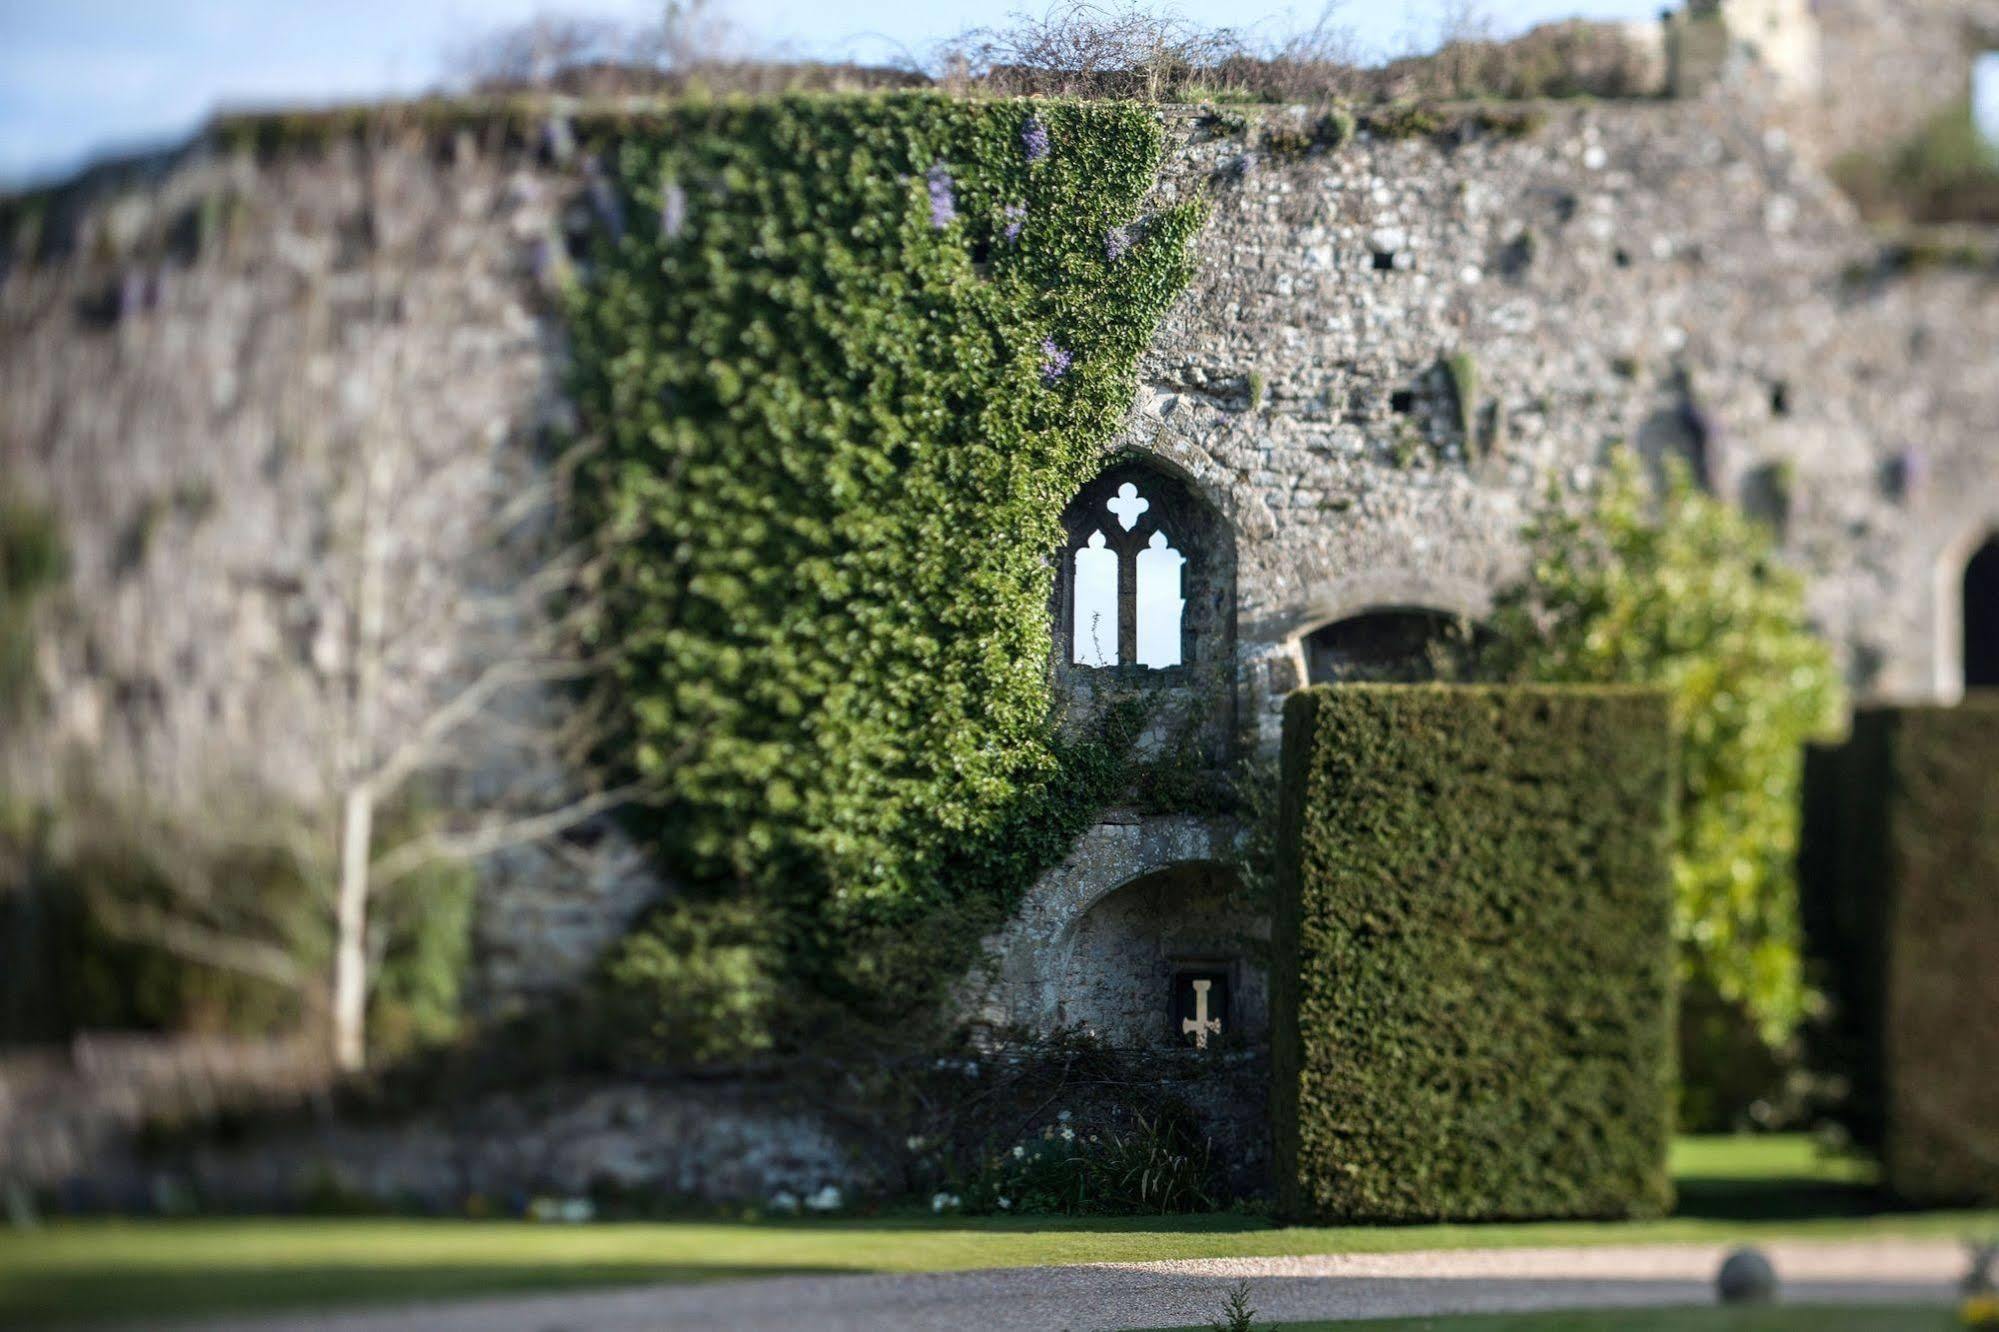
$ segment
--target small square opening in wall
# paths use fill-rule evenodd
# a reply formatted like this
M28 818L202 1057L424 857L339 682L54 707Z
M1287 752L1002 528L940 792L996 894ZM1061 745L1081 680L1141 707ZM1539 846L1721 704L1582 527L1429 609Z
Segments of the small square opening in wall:
M1788 417L1791 413L1791 397L1790 388L1787 382L1779 381L1772 385L1770 393L1770 407L1772 415L1778 417Z
M1229 995L1229 974L1225 965L1199 965L1175 971L1170 1012L1172 1035L1176 1040L1196 1049L1205 1049L1230 1034Z
M1381 272L1393 271L1396 266L1396 252L1388 250L1377 250L1372 253L1372 267L1374 271Z
M1402 389L1393 391L1390 398L1390 406L1392 411L1397 414L1408 414L1414 410L1416 396L1413 390Z

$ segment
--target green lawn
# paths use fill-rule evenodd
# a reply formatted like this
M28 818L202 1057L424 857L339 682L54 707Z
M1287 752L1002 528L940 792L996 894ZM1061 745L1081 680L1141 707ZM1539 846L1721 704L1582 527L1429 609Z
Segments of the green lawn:
M1263 1325L1271 1332L1952 1332L1962 1326L1949 1310L1870 1307L1778 1306L1740 1309L1705 1308L1493 1315ZM1209 1332L1204 1328L1177 1329L1171 1332Z
M568 1227L517 1222L396 1219L231 1219L60 1222L31 1232L0 1232L0 1325L40 1325L53 1320L137 1314L194 1316L231 1310L451 1296L474 1293L805 1272L924 1271L1088 1262L1536 1245L1847 1237L1883 1233L1955 1238L1974 1233L1999 1234L1999 1212L1868 1214L1867 1172L1848 1163L1822 1160L1802 1139L1683 1142L1673 1161L1688 1199L1682 1215L1656 1222L1281 1228L1245 1215L1106 1219L892 1217L865 1220L621 1223Z

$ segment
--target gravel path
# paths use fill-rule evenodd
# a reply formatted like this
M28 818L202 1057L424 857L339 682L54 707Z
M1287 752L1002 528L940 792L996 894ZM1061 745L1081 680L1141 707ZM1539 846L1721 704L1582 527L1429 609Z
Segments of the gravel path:
M1724 1248L1713 1244L1428 1252L1204 1260L908 1275L794 1277L505 1298L215 1324L232 1332L620 1332L728 1329L734 1332L946 1332L1048 1332L1206 1325L1238 1279L1250 1278L1253 1303L1264 1320L1331 1319L1480 1312L1680 1305L1708 1302ZM1779 1242L1763 1246L1783 1279L1785 1299L1798 1303L1941 1303L1950 1299L1967 1262L1963 1248L1949 1241Z

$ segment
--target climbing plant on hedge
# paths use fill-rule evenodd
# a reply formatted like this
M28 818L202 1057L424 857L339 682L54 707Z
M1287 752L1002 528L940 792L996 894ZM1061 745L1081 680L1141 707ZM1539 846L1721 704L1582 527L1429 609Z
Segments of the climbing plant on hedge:
M1060 765L1049 728L1047 564L1064 502L1095 470L1131 399L1137 357L1189 272L1188 244L1202 217L1194 204L1141 212L1160 161L1160 129L1139 106L967 101L909 94L683 105L602 131L589 195L603 238L570 303L576 394L587 427L604 442L587 494L611 544L603 635L625 716L623 761L661 797L656 832L676 874L776 903L789 962L834 978L867 973L866 938L886 941L962 898L967 878L1000 895L1047 849L995 840L1045 794Z
M1502 596L1492 619L1489 665L1499 678L1552 683L1635 683L1661 686L1672 696L1680 760L1674 876L1682 979L1743 1007L1772 1044L1794 1029L1805 1008L1795 872L1806 742L1838 731L1845 697L1830 650L1809 626L1802 580L1779 563L1770 531L1694 486L1684 467L1670 468L1662 495L1653 495L1632 455L1624 451L1580 510L1551 501L1526 529L1531 560L1526 580Z

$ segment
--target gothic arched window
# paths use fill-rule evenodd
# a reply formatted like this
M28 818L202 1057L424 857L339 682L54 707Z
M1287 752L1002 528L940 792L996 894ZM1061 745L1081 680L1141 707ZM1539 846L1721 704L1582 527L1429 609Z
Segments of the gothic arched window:
M1114 465L1076 497L1065 515L1068 543L1060 574L1058 636L1064 638L1063 662L1075 667L1172 669L1192 663L1198 626L1191 622L1190 609L1200 594L1214 517L1179 481L1143 463L1130 461Z

